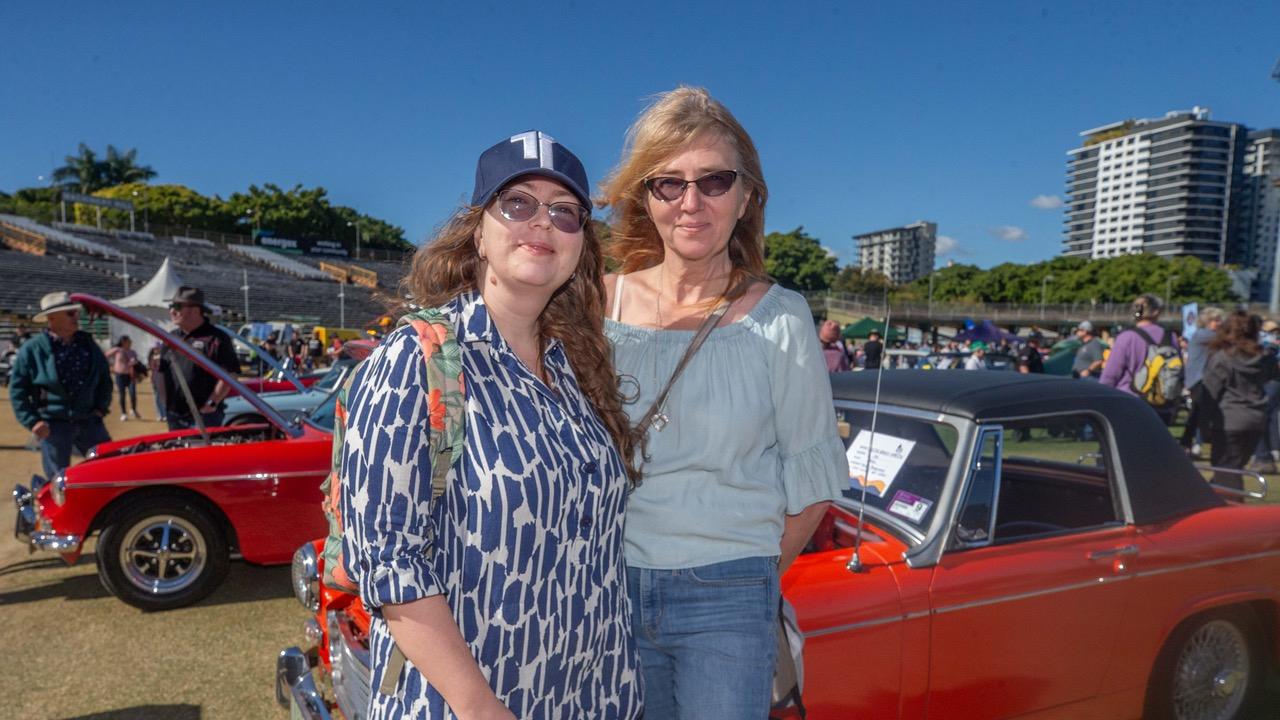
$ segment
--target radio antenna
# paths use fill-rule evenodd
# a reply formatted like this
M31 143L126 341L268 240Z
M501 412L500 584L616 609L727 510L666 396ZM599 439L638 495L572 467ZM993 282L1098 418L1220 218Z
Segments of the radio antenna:
M891 316L888 298L888 288L885 287L883 299L885 316L881 360L878 366L866 461L861 481L861 495L852 557L846 567L852 573L864 573L866 569L861 559L860 548L862 543L864 518L866 504L867 488L870 482L870 476L874 447L882 378L887 358L887 346Z

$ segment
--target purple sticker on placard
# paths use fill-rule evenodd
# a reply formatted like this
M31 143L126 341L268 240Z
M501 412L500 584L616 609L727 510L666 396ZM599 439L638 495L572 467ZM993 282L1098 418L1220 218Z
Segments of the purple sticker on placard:
M934 503L926 499L904 490L899 490L895 494L887 509L891 513L904 517L918 524Z

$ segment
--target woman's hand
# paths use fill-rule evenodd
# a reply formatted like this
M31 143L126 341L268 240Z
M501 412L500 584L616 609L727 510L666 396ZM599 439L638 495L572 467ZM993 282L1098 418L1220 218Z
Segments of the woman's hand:
M459 720L516 720L515 715L498 701L496 697L492 697L490 702L483 707L468 711L453 708Z

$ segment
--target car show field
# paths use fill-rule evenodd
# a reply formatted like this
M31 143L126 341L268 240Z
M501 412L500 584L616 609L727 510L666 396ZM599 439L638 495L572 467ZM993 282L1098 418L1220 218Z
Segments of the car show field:
M69 568L58 556L44 553L29 554L23 545L7 538L0 545L0 605L3 609L8 672L0 674L0 690L7 699L4 716L59 720L287 718L274 697L276 655L282 647L303 644L302 625L309 615L292 596L288 566L263 567L235 560L225 582L207 597L191 606L163 612L145 613L112 597L98 581L94 558L95 538L90 539L80 560ZM30 436L16 424L6 395L0 398L0 461L9 482L27 482L39 469L39 455L26 448ZM114 414L106 420L114 439L162 431L161 422L119 422ZM1280 686L1273 672L1268 681L1269 708L1280 708ZM1036 447L1059 448L1064 460L1076 459L1063 443L1036 437ZM13 528L15 510L12 502L0 503L0 523ZM144 417L155 417L148 388L144 388ZM1280 501L1274 475L1268 502Z

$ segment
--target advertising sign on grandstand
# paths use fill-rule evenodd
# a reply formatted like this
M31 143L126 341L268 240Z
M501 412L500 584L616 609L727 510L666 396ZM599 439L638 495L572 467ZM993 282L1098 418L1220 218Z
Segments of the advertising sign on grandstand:
M67 191L63 191L62 196L62 201L102 207L130 212L134 211L134 206L132 201L104 198L88 195Z
M281 253L347 257L349 254L342 242L331 240L282 238L271 235L270 231L260 230L257 235L257 244Z

